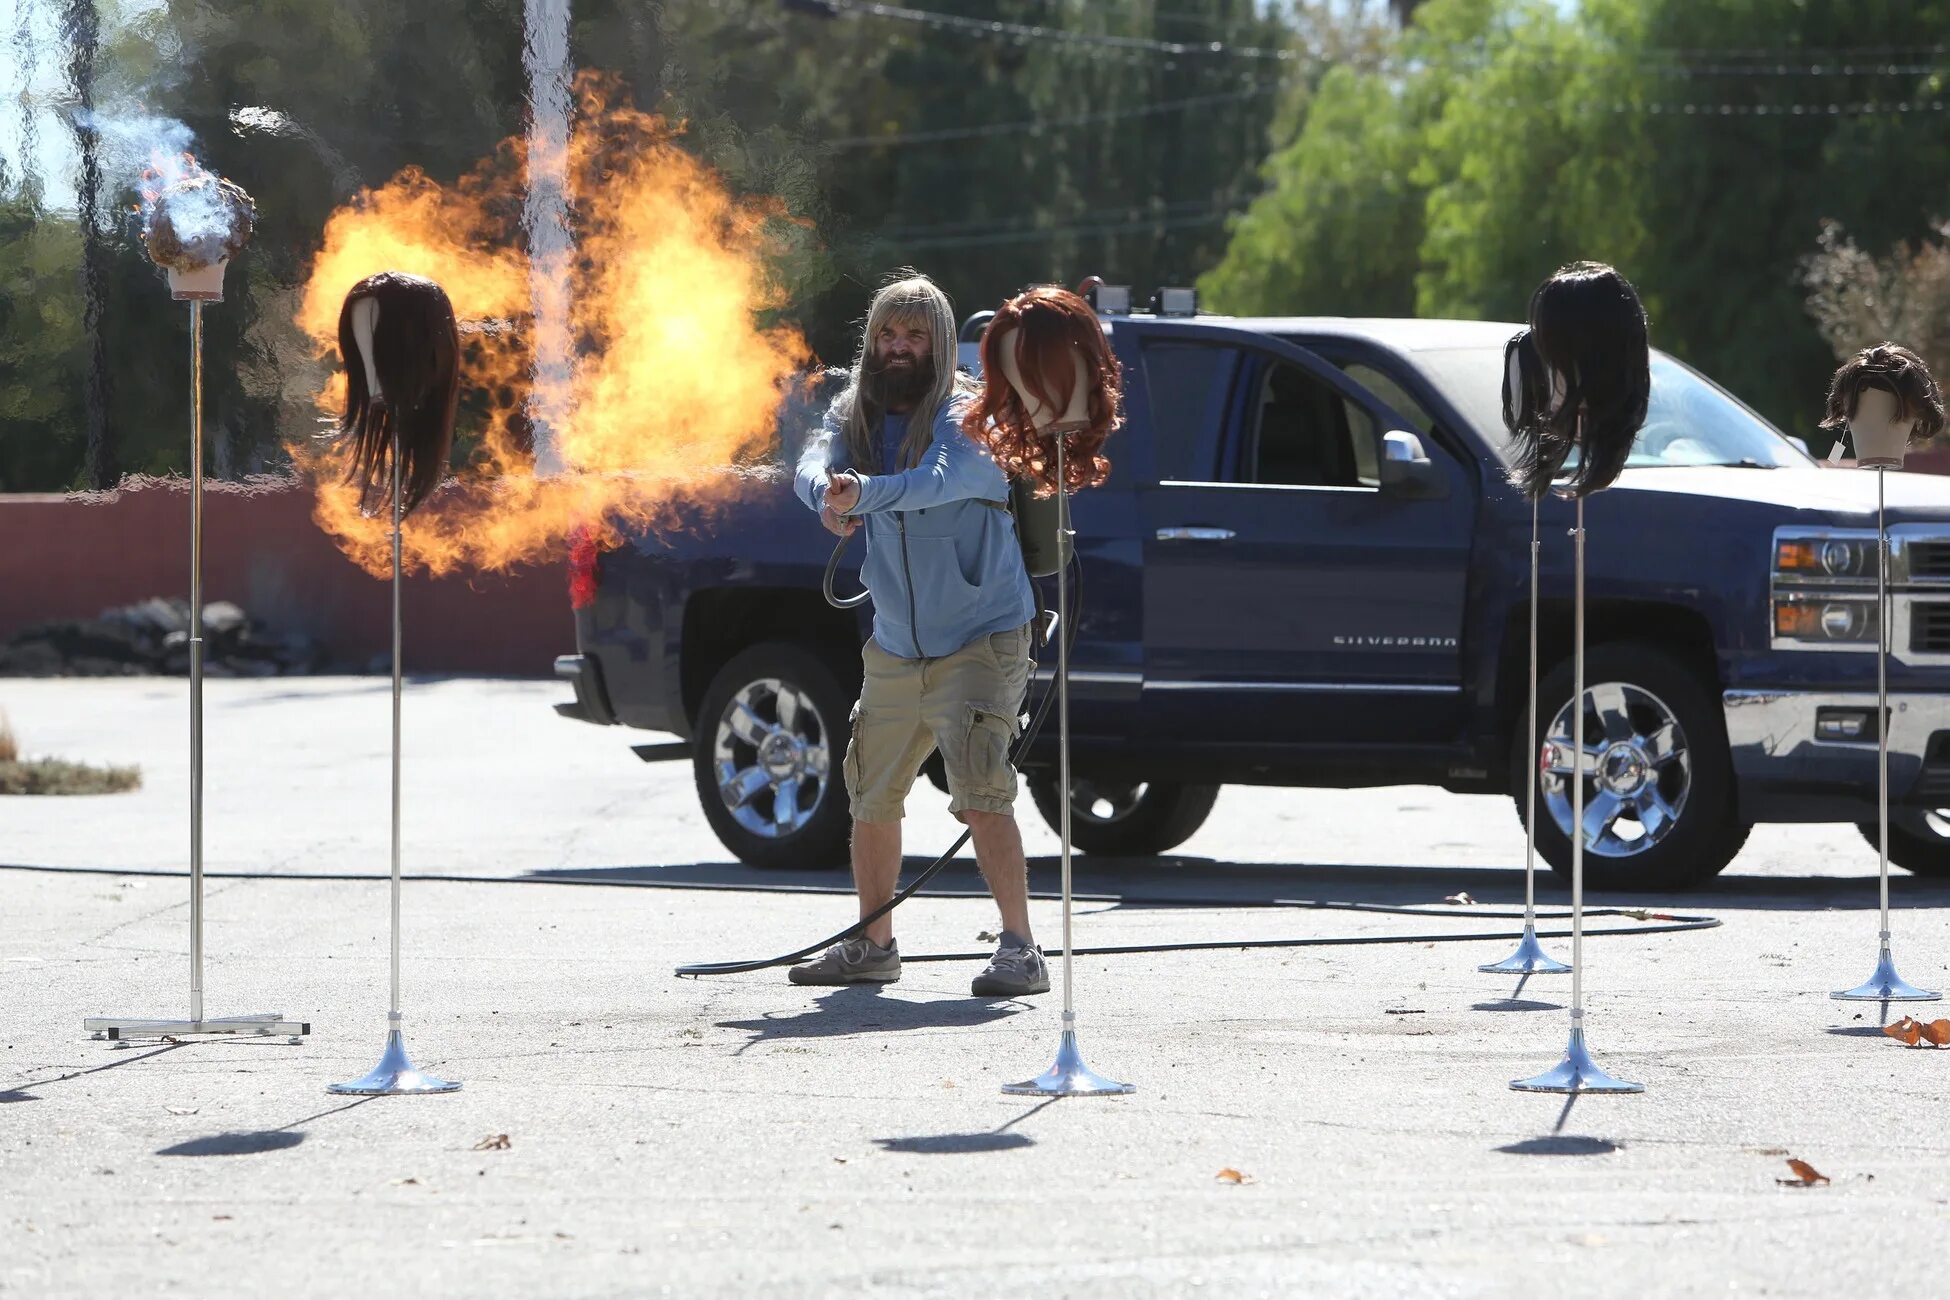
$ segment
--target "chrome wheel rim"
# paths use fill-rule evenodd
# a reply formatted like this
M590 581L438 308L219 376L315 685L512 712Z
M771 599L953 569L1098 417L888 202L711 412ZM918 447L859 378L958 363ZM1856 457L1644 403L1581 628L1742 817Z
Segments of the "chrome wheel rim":
M714 771L723 807L745 831L764 838L779 839L800 831L812 819L826 795L830 771L830 731L809 694L779 679L769 678L752 681L729 699L717 723L714 744Z
M1098 782L1072 781L1072 817L1099 825L1112 825L1130 816L1141 804L1148 791L1148 783L1123 784Z
M1629 858L1644 853L1666 840L1683 814L1693 785L1688 741L1672 709L1653 693L1631 683L1609 682L1590 687L1585 696L1585 753L1574 767L1573 716L1569 701L1552 721L1538 758L1539 789L1543 804L1567 839L1572 832L1571 781L1575 772L1583 784L1585 846L1588 851L1608 858Z

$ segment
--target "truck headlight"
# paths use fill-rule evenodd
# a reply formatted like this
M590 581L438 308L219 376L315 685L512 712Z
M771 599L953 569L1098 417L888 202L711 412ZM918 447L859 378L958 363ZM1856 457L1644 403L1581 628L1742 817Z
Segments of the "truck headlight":
M1776 574L1807 578L1873 578L1876 573L1876 545L1873 538L1817 537L1777 537L1774 566Z
M1775 596L1773 607L1775 636L1806 642L1837 644L1875 643L1878 639L1876 602L1873 598L1841 597L1804 597Z

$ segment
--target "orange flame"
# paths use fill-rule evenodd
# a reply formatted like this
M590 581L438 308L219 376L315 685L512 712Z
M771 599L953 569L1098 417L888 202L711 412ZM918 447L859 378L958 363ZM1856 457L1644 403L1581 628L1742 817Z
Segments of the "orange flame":
M331 215L296 318L322 357L336 354L338 318L345 293L364 276L389 268L435 279L446 288L463 328L461 436L477 438L468 466L405 524L405 563L440 574L464 567L497 569L562 553L580 529L612 544L622 528L668 531L735 494L768 446L786 382L808 359L798 332L759 324L758 314L784 304L765 263L782 210L776 201L735 198L718 175L675 144L677 128L620 102L613 80L584 73L568 160L576 251L566 277L577 362L562 392L547 394L563 474L536 477L527 429L533 387L529 263L518 231L525 169L522 143L513 139L451 187L412 167ZM388 521L361 515L338 448L322 438L289 448L318 484L314 517L355 561L376 575L390 572ZM321 410L334 417L343 409L344 375L337 371L317 397Z

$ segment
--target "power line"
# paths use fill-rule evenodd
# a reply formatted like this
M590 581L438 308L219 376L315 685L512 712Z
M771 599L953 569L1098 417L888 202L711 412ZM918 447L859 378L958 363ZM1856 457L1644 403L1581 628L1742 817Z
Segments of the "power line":
M1060 118L1027 119L979 126L865 136L842 137L825 143L831 149L851 149L923 143L935 143L1052 130L1167 114L1192 108L1244 101L1275 93L1300 83L1290 80L1267 83L1240 91L1197 96L1130 108L1099 111Z
M1082 32L1062 28L970 17L865 0L811 0L834 16L868 17L922 24L940 30L952 30L997 39L1067 45L1116 53L1162 55L1172 57L1212 57L1296 63L1311 56L1301 50L1227 44L1223 41L1183 42Z

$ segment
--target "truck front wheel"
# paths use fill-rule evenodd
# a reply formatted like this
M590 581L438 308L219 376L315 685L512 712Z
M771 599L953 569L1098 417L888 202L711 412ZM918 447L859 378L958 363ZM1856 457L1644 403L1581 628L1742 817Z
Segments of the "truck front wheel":
M1131 856L1150 856L1165 853L1183 843L1202 826L1214 805L1220 787L1213 785L1187 785L1128 781L1096 782L1073 779L1071 810L1073 847L1086 853ZM1029 780L1031 794L1046 823L1060 834L1062 810L1056 778L1042 775Z
M1569 880L1572 864L1573 780L1583 788L1585 884L1596 890L1688 889L1714 877L1735 857L1751 829L1738 819L1724 718L1714 694L1691 668L1655 646L1641 643L1609 643L1587 652L1583 762L1573 763L1572 663L1560 663L1541 684L1540 696L1548 723L1541 733L1537 752L1529 749L1527 718L1519 714L1511 751L1518 816L1527 816L1527 782L1536 782L1538 848L1555 872Z
M1920 876L1939 878L1950 877L1950 809L1890 808L1889 843L1890 859L1894 864ZM1859 823L1860 832L1872 847L1879 846L1879 829L1876 822Z
M832 664L811 648L784 642L766 642L733 656L707 688L696 721L693 758L695 780L703 812L723 844L743 862L763 868L827 868L847 863L851 816L841 773L853 696Z

